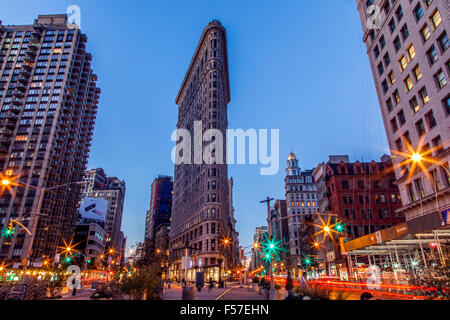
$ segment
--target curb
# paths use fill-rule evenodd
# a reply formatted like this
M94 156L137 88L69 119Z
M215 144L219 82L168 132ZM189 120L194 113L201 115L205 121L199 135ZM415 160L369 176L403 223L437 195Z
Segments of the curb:
M234 288L231 288L229 289L220 295L216 298L215 299L215 300L219 300Z

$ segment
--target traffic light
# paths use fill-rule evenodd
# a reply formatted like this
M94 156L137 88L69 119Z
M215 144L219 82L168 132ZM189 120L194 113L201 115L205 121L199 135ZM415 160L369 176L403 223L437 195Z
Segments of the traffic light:
M71 263L72 259L70 256L68 256L65 258L65 262L68 264Z
M14 228L12 227L12 223L9 223L7 227L6 226L2 232L2 238L3 236L6 240L7 239L13 236L14 232Z
M335 229L338 233L342 233L344 230L344 225L342 223L338 222L337 221L335 225Z

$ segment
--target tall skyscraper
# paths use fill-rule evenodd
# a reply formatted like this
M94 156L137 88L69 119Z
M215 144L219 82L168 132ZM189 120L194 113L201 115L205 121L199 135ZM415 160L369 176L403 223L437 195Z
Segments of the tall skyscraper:
M312 172L312 170L301 171L295 154L291 152L288 157L287 164L285 182L285 190L287 209L289 236L290 258L288 266L294 275L298 275L298 271L301 259L303 254L305 241L309 244L311 234L308 234L308 225L307 221L311 220L313 214L318 211L317 190Z
M254 236L253 237L253 247L251 250L252 254L251 259L250 269L255 270L260 267L265 265L263 257L263 251L264 247L263 247L262 243L267 241L268 233L268 227L266 226L262 226L260 227L256 227Z
M160 176L154 180L151 187L151 192L150 207L146 214L145 235L146 253L153 254L153 250L158 250L165 254L165 251L169 249L169 235L171 223L172 202L173 182L172 177L166 176Z
M448 36L450 28L450 6L448 0L358 0L357 3L364 34L363 40L366 45L389 145L392 152L395 171L403 205L399 210L405 214L407 221L420 216L437 215L450 208L450 182L448 172L450 136L450 91L447 83L450 76L450 44ZM381 24L372 18L372 12L368 12L371 5L378 5L381 9ZM433 163L426 158L430 158L440 163Z
M108 201L105 223L105 239L106 249L113 249L119 254L122 247L123 237L121 234L121 229L123 212L126 189L125 181L121 180L116 177L107 177L107 176L102 168L98 168L86 171L84 175L85 187L82 193L82 197L87 197L103 199Z
M92 55L86 52L87 36L78 29L69 29L67 15L39 15L32 25L12 26L0 26L0 169L3 176L11 181L12 193L3 188L0 203L0 225L2 229L13 219L22 222L34 236L31 251L31 259L38 260L54 256L62 240L70 241L78 218L77 205L80 198L80 186L73 183L82 181L90 149L90 145L96 116L100 90L96 85L97 77L91 69ZM16 229L13 238L0 238L0 258L18 262L28 256L27 251L28 245L32 238L23 228L14 225ZM39 195L44 188L42 202ZM39 211L39 203L43 204Z
M171 271L172 276L184 277L184 270L181 259L185 254L184 245L189 241L189 246L196 249L189 249L188 274L188 279L194 280L196 270L204 270L206 279L212 278L218 279L220 261L225 258L229 250L220 245L220 237L229 235L228 224L229 211L228 188L228 169L224 161L213 161L210 165L203 161L199 164L195 164L193 151L190 164L175 164L170 251ZM200 132L204 133L209 129L218 129L225 138L228 123L227 116L227 105L230 100L226 32L219 21L213 20L204 30L176 99L179 112L177 128L187 130L194 137L194 121L202 121ZM207 146L208 142L203 142L203 147ZM224 151L227 142L224 140ZM217 149L217 155L222 153Z

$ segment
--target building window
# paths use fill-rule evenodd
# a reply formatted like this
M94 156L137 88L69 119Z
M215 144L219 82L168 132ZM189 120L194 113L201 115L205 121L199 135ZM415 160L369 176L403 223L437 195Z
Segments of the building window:
M419 3L414 10L414 14L417 22L418 21L419 21L423 15L423 10L420 4L421 3Z
M419 137L421 137L426 133L424 123L422 119L420 119L417 123L416 121L416 126L417 132Z
M407 61L405 57L406 56L402 56L399 61L400 70L403 72L406 69L407 65Z
M427 25L425 25L421 31L422 37L425 43L430 37L431 35L431 33Z
M446 81L445 75L442 69L441 69L436 73L435 78L438 86L441 90L447 83L447 79Z
M386 104L388 112L391 112L393 109L393 103L391 98L389 98L386 102Z
M396 104L399 104L401 100L400 101L400 96L398 90L395 90L393 94L394 100Z
M439 38L439 43L442 51L444 52L450 45L448 36L446 32L444 30L444 34Z
M378 65L378 71L380 76L382 75L384 71L384 67L382 62L381 61Z
M384 36L385 35L381 36L380 41L380 45L382 49L384 48L386 44Z
M443 146L441 137L439 135L433 139L432 140L433 147L435 148L435 153L436 155L440 154L443 150Z
M391 119L391 125L393 133L395 133L398 129L398 125L395 117Z
M395 20L394 21L393 17L389 23L389 27L391 34L394 32L396 27Z
M432 65L437 61L438 57L437 51L434 45L432 45L430 49L427 51L427 55L430 63Z
M413 69L413 71L416 81L418 81L422 78L422 74L420 69L418 65Z
M408 92L413 88L413 83L409 75L408 75L404 81L407 93Z
M375 59L376 57L377 59L380 53L380 50L378 45L376 45L373 52L374 52Z
M401 41L399 37L397 36L394 41L394 43L393 41L394 47L397 53L401 48Z
M406 24L402 27L401 32L400 30L403 40L406 40L407 39L409 35L409 31L407 26Z
M396 143L395 141L397 151L401 152L403 149L403 145L400 138L396 140Z
M429 102L429 97L427 93L426 87L423 87L419 92L419 94L421 98L423 104L425 104Z
M389 80L390 80L390 84L393 85L395 82L396 81L393 71L391 71L388 76Z
M432 14L431 20L433 24L434 29L436 29L440 24L442 20L440 14L438 10L436 10L433 15Z
M418 191L421 198L424 198L425 196L425 192L423 186L422 181L419 177L419 179L415 180L416 187Z
M407 187L408 192L410 199L411 202L415 202L416 201L416 197L413 186L412 184L408 184Z
M404 112L403 110L399 110L401 111L397 114L400 125L403 125L406 121L405 117Z
M434 128L437 124L435 117L433 113L433 111L429 111L425 116L429 129L430 129Z
M408 49L408 54L411 62L412 59L413 60L416 55L415 50L413 44L412 46L412 43Z
M443 100L443 104L444 108L445 111L447 116L450 115L450 96L449 96Z
M383 92L385 93L387 92L389 88L386 80L385 79L382 83Z
M398 22L400 22L404 15L401 5L400 5L396 11L395 13L397 17Z
M412 109L413 113L417 113L419 110L420 109L416 96L415 96L409 101L410 105L411 109Z
M383 58L386 68L390 63L390 58L388 53L387 52Z

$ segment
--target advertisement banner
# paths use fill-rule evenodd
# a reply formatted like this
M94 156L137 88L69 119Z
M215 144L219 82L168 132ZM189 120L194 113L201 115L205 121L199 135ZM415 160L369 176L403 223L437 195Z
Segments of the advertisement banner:
M107 207L108 201L103 199L93 198L89 197L85 197L81 202L80 207L80 212L83 218L96 220L104 222L106 217Z

